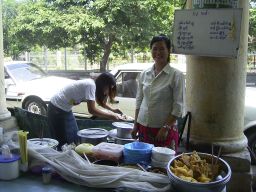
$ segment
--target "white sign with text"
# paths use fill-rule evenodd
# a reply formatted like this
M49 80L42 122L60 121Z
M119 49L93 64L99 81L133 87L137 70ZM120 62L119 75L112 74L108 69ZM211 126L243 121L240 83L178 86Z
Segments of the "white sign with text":
M239 48L240 34L242 11L242 9L190 9L186 10L176 10L174 20L173 42L173 46L172 53L182 54L204 56L229 57L237 57L237 53Z

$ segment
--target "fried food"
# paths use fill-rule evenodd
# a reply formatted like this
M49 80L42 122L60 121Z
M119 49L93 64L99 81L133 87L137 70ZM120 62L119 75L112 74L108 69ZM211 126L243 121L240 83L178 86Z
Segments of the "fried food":
M186 181L193 182L199 182L206 183L210 182L218 175L219 171L219 166L218 164L212 165L207 162L206 159L201 159L201 158L197 153L196 151L193 151L191 155L184 154L183 153L179 159L175 160L173 164L170 168L173 173L180 178Z

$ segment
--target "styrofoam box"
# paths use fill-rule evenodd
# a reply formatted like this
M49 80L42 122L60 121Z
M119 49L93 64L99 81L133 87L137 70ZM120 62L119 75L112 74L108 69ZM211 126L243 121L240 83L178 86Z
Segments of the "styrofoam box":
M103 142L97 145L92 148L93 154L94 157L98 159L110 160L119 161L121 159L124 146L119 144Z

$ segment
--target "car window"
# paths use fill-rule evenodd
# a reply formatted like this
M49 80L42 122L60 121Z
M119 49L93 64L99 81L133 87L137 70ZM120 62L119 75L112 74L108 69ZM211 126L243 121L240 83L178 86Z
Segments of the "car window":
M118 75L117 80L117 95L121 97L135 98L136 96L138 84L138 77L139 72L134 72L128 71L130 72L122 72Z
M10 79L10 77L6 71L4 69L4 78L6 79Z
M29 63L18 63L20 64L16 64L8 65L7 67L8 71L13 78L18 82L23 82L30 81L36 79L41 78L45 76L47 76L46 75L42 69L41 69L37 66L33 64Z

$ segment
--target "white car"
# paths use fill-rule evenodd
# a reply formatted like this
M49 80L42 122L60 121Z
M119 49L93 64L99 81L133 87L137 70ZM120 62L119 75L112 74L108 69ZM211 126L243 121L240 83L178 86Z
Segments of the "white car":
M24 61L13 61L4 63L5 92L6 95L7 107L19 107L27 110L34 113L45 115L47 110L47 105L49 101L52 96L56 91L74 80L66 78L54 76L49 76L39 67L32 63Z

